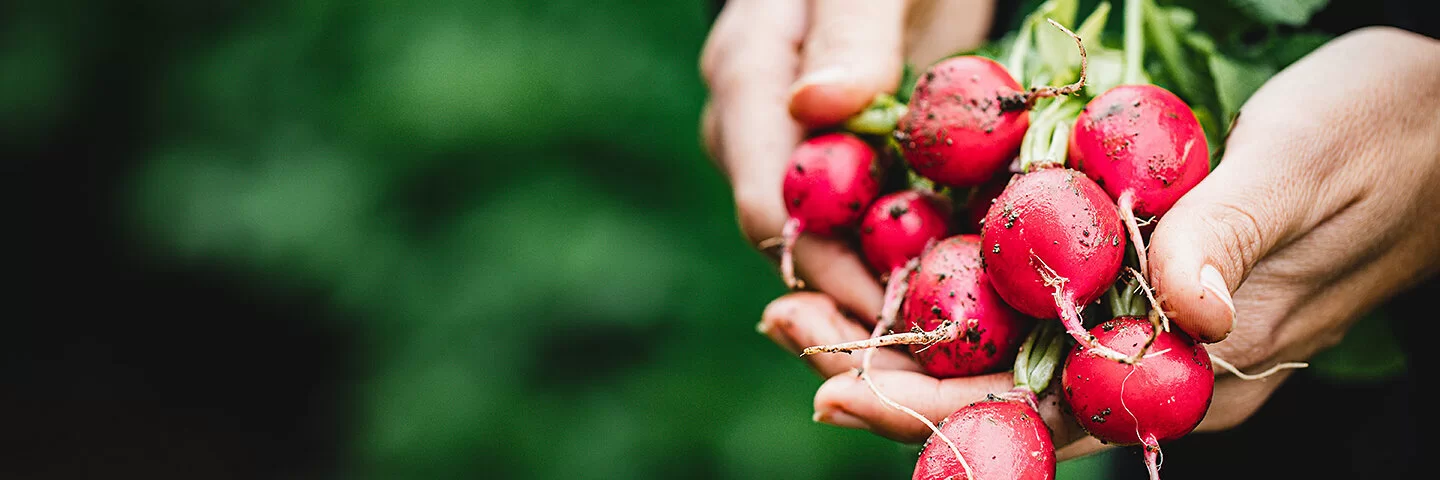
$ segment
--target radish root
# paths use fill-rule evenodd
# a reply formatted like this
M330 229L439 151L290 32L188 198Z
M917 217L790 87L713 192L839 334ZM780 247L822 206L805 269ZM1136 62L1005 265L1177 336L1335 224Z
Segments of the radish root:
M794 272L794 266L793 251L794 245L798 240L803 229L803 224L800 219L791 217L784 225L782 231L782 241L781 269L783 278L787 286L791 289L803 288L803 282L797 279Z
M927 418L912 409L904 406L884 395L870 377L869 373L873 357L878 348L869 348L864 354L858 374L875 396L889 407L899 410L922 422L937 436L946 442L964 470L968 478L974 478L974 474L955 444L947 437ZM882 312L871 335L870 341L877 341L882 338L882 333L891 329L897 317L900 304L899 298L908 287L909 273L919 266L919 256L907 262L906 265L892 273L887 290L886 304L882 308ZM934 240L928 242L924 250L928 252L935 243ZM950 321L946 320L936 331L949 327ZM803 356L811 353L811 348L807 348Z
M858 375L866 384L875 396L888 406L901 411L925 424L933 433L932 437L938 437L947 444L963 468L967 478L975 478L973 472L954 442L942 433L936 425L923 415L908 407L904 406L884 395L871 379L866 370L861 370Z
M848 353L858 350L897 345L931 345L941 342L953 340L959 337L960 331L956 322L950 320L946 320L934 330L926 331L914 326L910 332L886 335L869 339L835 344L807 347L801 352L801 357L822 353ZM970 325L978 324L978 320L972 319L966 323Z
M1159 471L1163 462L1163 454L1159 445L1153 436L1147 436L1143 442L1144 458L1150 480L1160 480Z
M1295 369L1306 368L1310 365L1304 362L1286 362L1278 364L1258 374L1247 374L1241 371L1232 364L1211 352L1210 357L1213 362L1238 377L1245 380L1254 380L1263 379L1285 369Z
M1134 191L1126 190L1120 197L1117 203L1120 213L1135 249L1140 272L1148 276L1147 249L1143 237L1139 229L1140 223L1138 223L1134 213Z
M1032 251L1030 257L1031 262L1041 276L1046 285L1054 287L1053 297L1060 315L1060 319L1066 330L1078 343L1092 353L1105 358L1128 364L1132 364L1141 357L1132 358L1097 342L1095 336L1085 329L1077 306L1066 294L1064 286L1068 279L1059 275Z
M1012 95L1001 97L1001 105L1002 111L1027 110L1034 106L1035 102L1040 99L1072 95L1080 91L1084 86L1087 80L1088 58L1082 39L1072 31L1052 19L1046 18L1048 22L1072 38L1075 42L1078 48L1081 61L1078 80L1074 83L1058 87L1048 86L1041 86L1031 87L1027 92L1018 92Z

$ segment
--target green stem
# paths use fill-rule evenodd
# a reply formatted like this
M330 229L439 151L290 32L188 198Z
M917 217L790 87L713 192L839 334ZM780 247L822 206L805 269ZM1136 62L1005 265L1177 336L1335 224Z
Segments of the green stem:
M878 93L866 109L845 121L844 128L855 133L875 135L888 135L892 133L899 121L908 111L908 105L899 102L892 96L883 92Z
M1022 145L1020 150L1022 171L1030 172L1032 164L1050 148L1047 142L1053 132L1053 124L1052 119L1069 97L1063 97L1052 100L1044 109L1037 112L1032 118L1031 124L1022 139Z
M1112 316L1144 316L1148 314L1149 308L1143 295L1136 292L1138 285L1134 279L1130 278L1118 285L1113 285L1107 292L1107 301L1111 310Z
M1025 81L1024 69L1026 57L1030 49L1035 26L1033 21L1028 17L1021 25L1013 45L1012 44L1010 55L1005 64L1007 69L1016 80L1023 86Z
M1050 147L1047 152L1046 158L1050 161L1062 165L1067 162L1068 144L1069 135L1073 126L1074 117L1062 118L1056 122L1050 143Z
M1145 45L1143 28L1144 11L1146 0L1125 0L1124 21L1124 74L1122 80L1123 84L1135 85L1145 83L1143 62Z
M1058 322L1054 321L1041 320L1027 338L1017 357L1015 370L1015 386L1038 394L1047 388L1062 358L1068 339Z
M1018 351L1013 368L1014 382L1016 386L1026 386L1030 384L1029 379L1030 356L1035 347L1036 340L1041 331L1041 325L1038 325L1032 329Z

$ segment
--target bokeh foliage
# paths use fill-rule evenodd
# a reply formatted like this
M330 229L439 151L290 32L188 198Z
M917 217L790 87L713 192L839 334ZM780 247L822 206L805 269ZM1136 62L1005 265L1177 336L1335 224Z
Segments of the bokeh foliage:
M696 126L705 94L696 60L710 20L707 2L441 0L422 2L357 1L161 2L99 8L84 1L16 1L0 17L0 122L12 140L53 127L79 98L77 77L106 74L91 66L105 48L148 48L139 87L152 100L133 111L143 155L118 201L129 232L162 264L200 266L247 279L256 296L296 289L324 291L341 321L328 327L354 333L363 352L352 394L354 423L337 476L347 478L866 478L907 476L917 450L869 434L812 424L810 399L820 380L753 330L765 303L783 291L768 263L747 246L736 229L727 186L700 150ZM132 46L98 46L100 35L133 20L146 22L148 33Z

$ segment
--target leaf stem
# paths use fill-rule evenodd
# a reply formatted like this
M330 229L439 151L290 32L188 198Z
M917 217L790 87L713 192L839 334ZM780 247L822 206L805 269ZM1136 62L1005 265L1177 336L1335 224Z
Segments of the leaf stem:
M1124 19L1124 72L1122 80L1122 84L1133 85L1145 83L1143 58L1145 47L1143 25L1144 11L1146 0L1125 0Z

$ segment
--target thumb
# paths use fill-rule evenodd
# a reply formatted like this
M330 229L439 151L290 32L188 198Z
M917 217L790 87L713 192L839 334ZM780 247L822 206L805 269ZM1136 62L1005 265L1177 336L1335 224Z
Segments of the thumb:
M1237 317L1232 295L1259 261L1272 251L1289 242L1300 229L1310 203L1310 189L1273 166L1285 163L1263 160L1276 156L1259 142L1243 146L1232 140L1224 161L1200 183L1178 201L1158 222L1148 249L1149 277L1167 314L1185 332L1199 341L1210 343L1224 340L1235 327Z
M791 87L789 103L791 115L805 125L815 127L836 124L863 110L879 92L892 92L898 87L902 71L902 31L907 1L841 0L815 0L808 31L802 51L803 63L800 77Z

